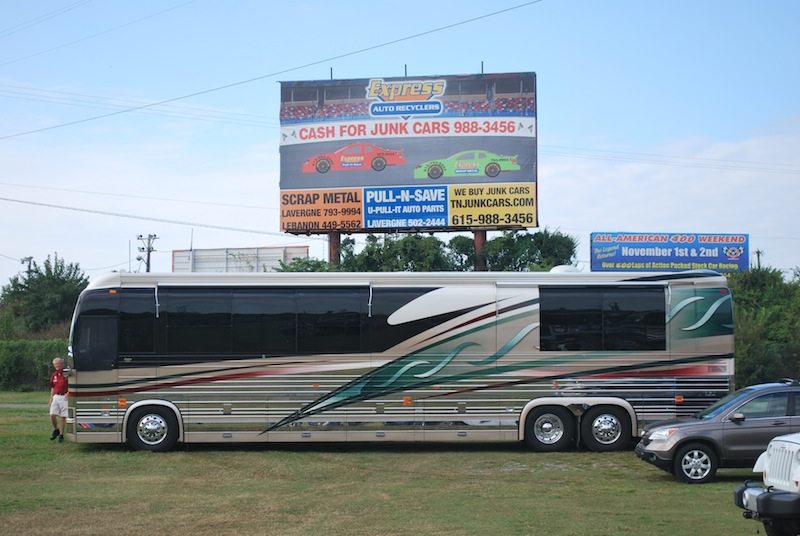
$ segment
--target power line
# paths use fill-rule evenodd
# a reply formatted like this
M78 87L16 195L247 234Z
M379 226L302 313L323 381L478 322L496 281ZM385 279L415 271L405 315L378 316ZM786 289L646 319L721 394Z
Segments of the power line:
M779 174L795 175L800 174L800 166L792 164L771 164L753 163L753 165L738 165L746 163L739 161L730 161L732 164L724 164L725 160L720 160L715 164L712 160L688 157L660 156L656 158L643 158L648 154L642 153L642 158L625 157L612 154L602 155L544 151L539 151L539 155L543 154L553 156L575 158L604 160L683 167L689 167L705 169L718 169L734 171L744 171ZM758 167L759 166L781 166L788 169L781 169Z
M0 96L13 99L42 102L81 107L111 110L123 110L129 108L132 104L136 105L147 104L143 101L106 97L34 88L28 88L0 83ZM279 126L279 118L258 115L207 109L189 106L167 106L161 111L150 110L138 112L144 114L171 117L179 117L183 118L258 127Z
M38 56L88 40L138 23L184 6L197 1L198 0L190 0L183 3L135 20L89 36L76 40L48 49L0 64L1 67Z
M267 231L241 228L209 224L166 219L137 215L119 213L59 205L0 197L0 201L5 201L15 203L53 208L118 217L172 224L179 225L208 228L231 231L276 236L283 238L287 236L283 233L271 232ZM311 239L324 241L327 239L322 237L318 238L313 235L308 235L305 239Z
M120 110L106 114L60 124L8 135L0 136L0 140L8 139L25 135L71 126L118 115L154 107L219 91L258 81L344 58L396 44L449 29L525 7L544 0L533 0L528 2L476 17L397 39L309 63L221 86L196 92L182 96ZM82 40L94 37L90 36Z
M597 149L567 147L563 146L545 145L540 145L537 147L549 147L555 149L563 149L571 151L582 151L626 155L632 155L637 157L646 156L661 158L672 158L690 161L707 162L718 163L716 162L733 163L737 163L749 165L754 165L775 166L789 168L793 168L800 172L800 164L779 164L767 162L746 161L726 159L716 159L696 157L690 157L675 155L667 155L652 153L647 153L624 151L601 150ZM551 154L561 154L559 153L548 153Z
M203 201L180 199L160 197L125 194L80 190L63 188L28 185L9 183L0 183L1 186L8 186L46 190L105 196L156 201L161 201L205 205L238 208L244 208L262 210L280 210L276 207L269 207L249 205Z
M36 25L50 19L68 12L83 5L91 2L93 0L82 0L75 3L55 10L29 20L10 27L0 31L0 39L2 39Z

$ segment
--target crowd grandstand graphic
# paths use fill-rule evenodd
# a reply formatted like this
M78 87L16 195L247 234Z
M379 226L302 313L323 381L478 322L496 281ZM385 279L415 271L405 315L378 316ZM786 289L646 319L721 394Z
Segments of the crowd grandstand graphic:
M535 116L536 112L535 96L521 97L492 97L490 91L488 95L459 95L443 98L443 106L442 117L474 117L497 116ZM286 124L319 121L354 120L371 119L369 103L366 99L360 102L336 103L319 104L315 102L281 102L280 119L282 124Z

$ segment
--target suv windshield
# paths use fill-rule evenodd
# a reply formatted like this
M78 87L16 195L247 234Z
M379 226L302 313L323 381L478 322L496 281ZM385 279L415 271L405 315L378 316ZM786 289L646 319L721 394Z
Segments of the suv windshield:
M697 414L696 418L700 420L706 420L711 419L728 410L732 406L737 404L755 390L751 387L747 387L734 392L724 397L706 409Z

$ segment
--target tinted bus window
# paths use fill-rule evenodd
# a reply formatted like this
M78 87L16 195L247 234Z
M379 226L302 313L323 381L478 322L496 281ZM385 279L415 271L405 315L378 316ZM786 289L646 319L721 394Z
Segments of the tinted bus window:
M540 288L541 325L541 349L553 351L571 351L602 350L602 292L597 289L589 288Z
M278 355L296 353L296 334L295 291L284 289L242 289L233 291L232 319L233 325L233 353L252 353L264 355Z
M92 315L99 316L110 315L112 316L117 314L118 304L118 294L116 291L102 290L97 290L84 293L80 298L77 307L80 315Z
M660 288L636 288L627 289L611 289L604 292L603 309L604 342L603 349L608 350L666 350L666 309L664 291Z
M207 289L169 289L160 293L165 302L167 322L167 352L204 354L213 353L222 353L226 354L231 352L231 292L226 289L217 290Z
M79 317L73 343L73 355L76 369L81 371L100 370L109 370L114 367L117 357L117 316L91 316L83 315Z
M120 296L119 313L119 348L121 353L147 353L155 351L155 341L156 301L154 289L122 289L118 292Z
M366 311L366 289L343 288L344 289L321 288L297 290L297 349L299 353L329 353L362 352L361 333Z
M663 288L607 288L589 287L585 288L540 288L540 308L541 314L540 343L542 350L555 351L617 351L666 350L666 302Z

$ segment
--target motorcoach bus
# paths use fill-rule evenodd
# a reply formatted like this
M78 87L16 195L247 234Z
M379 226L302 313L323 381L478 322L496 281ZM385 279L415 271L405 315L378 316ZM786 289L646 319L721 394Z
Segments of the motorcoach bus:
M70 387L67 439L81 443L126 443L136 450L165 451L181 443L368 441L523 441L534 450L553 451L578 446L596 451L624 449L647 421L693 414L727 393L733 385L733 326L731 298L724 276L706 271L655 274L550 272L546 273L278 273L200 274L112 273L93 280L77 300L69 346Z

